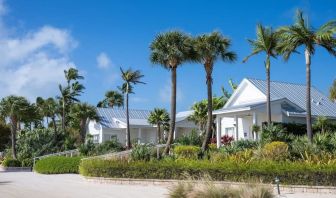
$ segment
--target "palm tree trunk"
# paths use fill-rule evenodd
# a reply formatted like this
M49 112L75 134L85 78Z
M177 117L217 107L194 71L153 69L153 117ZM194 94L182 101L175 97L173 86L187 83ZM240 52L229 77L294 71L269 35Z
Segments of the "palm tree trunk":
M127 131L126 140L126 145L127 149L130 149L131 148L130 133L129 118L129 96L127 92L126 94L126 133ZM127 89L128 91L128 86Z
M54 139L56 142L57 138L57 129L55 117L54 115L53 117L51 117L54 129Z
M86 123L87 118L82 118L80 122L80 131L81 139L81 143L84 143L85 141L86 129L85 131Z
M271 95L270 90L270 61L268 56L266 63L266 68L267 84L267 124L270 125L272 121L271 120L271 98L270 93Z
M170 117L171 115L170 124L169 133L168 138L165 149L163 154L168 154L170 149L170 147L173 141L174 133L175 129L176 111L176 75L177 77L176 67L172 67L171 70L171 108Z
M312 131L311 112L311 67L310 69L311 62L311 57L310 53L308 49L305 50L306 68L306 107L306 119L308 142L312 143L313 133L312 135Z
M161 139L161 133L160 128L160 124L157 124L157 144L159 144Z
M62 105L63 109L62 114L62 129L64 133L65 131L65 101L63 98L63 104Z
M208 149L208 145L211 135L213 118L212 113L212 75L211 77L212 70L211 66L205 66L206 72L206 78L207 90L208 102L207 106L208 110L207 121L207 127L206 132L202 145L202 152L206 151L207 147Z
M14 117L12 117L11 120L11 135L12 151L12 155L13 159L17 159L16 150L16 140L17 124L17 119Z

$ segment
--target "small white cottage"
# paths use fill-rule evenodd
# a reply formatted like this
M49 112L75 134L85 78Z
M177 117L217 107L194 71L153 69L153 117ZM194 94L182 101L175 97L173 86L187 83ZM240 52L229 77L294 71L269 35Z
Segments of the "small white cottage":
M255 125L261 126L267 120L266 105L266 81L246 78L239 85L224 107L221 109L213 112L216 116L217 134L217 146L220 146L219 138L226 134L232 136L236 139L259 139L258 134L254 134L252 131L252 126ZM300 123L305 124L306 108L306 85L272 81L271 84L271 114L273 122L292 123ZM324 116L332 119L336 119L336 104L329 100L329 98L312 86L311 91L311 101L312 115L313 119L319 116Z
M93 120L89 122L87 132L93 136L94 143L101 143L107 140L115 138L121 143L124 144L126 143L126 109L98 108L97 108L98 115L101 118L99 122L93 121ZM157 139L157 131L156 127L148 123L148 118L150 114L150 110L138 110L130 109L129 112L130 123L131 139L133 142L135 139L139 143L155 143ZM197 128L193 122L188 121L187 117L189 116L191 112L187 111L185 112L181 112L176 115L176 124L174 137L177 138L183 135L191 132L191 130Z

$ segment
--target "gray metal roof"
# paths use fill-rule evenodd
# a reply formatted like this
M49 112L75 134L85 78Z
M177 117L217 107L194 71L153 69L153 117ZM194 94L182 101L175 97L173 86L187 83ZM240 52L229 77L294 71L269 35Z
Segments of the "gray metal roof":
M122 122L125 122L126 118L126 110L124 109L103 108L102 108L97 108L97 111L100 118L100 122L104 128L121 128L115 120L118 120ZM130 109L129 112L130 124L133 125L149 125L147 121L148 118L150 114L150 110L138 110Z
M102 108L97 108L98 116L100 117L100 121L101 125L105 128L121 128L120 125L121 121L124 125L126 122L126 110L124 109ZM130 109L129 111L130 125L137 126L151 126L148 122L148 118L150 115L151 111L147 110L140 110ZM187 111L183 112L180 112L176 114L176 122L179 122L186 119L192 112L193 111Z
M302 84L298 84L282 82L271 81L271 100L275 100L283 98L286 98L304 110L306 110L306 103L305 105L306 97L306 86ZM321 116L336 117L336 104L329 100L329 98L323 94L318 90L314 87L311 87L311 96L312 100L311 101L312 115L317 116ZM250 82L261 91L266 95L266 81L256 79L248 78L246 79Z

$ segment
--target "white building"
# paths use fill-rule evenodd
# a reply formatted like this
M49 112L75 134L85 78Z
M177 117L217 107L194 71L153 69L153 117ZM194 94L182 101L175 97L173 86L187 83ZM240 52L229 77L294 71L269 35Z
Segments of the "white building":
M255 125L261 126L267 120L266 105L266 81L246 78L239 85L224 107L225 108L213 112L216 116L217 134L217 146L220 147L220 137L226 134L232 136L236 139L259 139L258 134L252 133L252 126ZM305 101L306 95L306 86L301 84L297 84L281 82L271 82L271 116L273 122L292 123L306 123L306 105ZM323 94L312 86L311 91L311 99L312 117L315 118L318 116L325 116L331 119L336 119L336 104L331 101Z
M122 109L102 108L97 108L97 111L100 118L100 122L93 121L89 121L87 132L92 135L95 143L101 143L107 140L115 138L124 145L126 142L126 110ZM157 137L157 127L148 123L148 118L151 112L147 110L136 110L130 109L129 112L130 123L131 141L136 141L139 143L156 143ZM176 124L174 137L177 138L185 134L189 133L192 129L197 128L193 123L187 120L187 117L191 114L188 110L187 112L181 112L176 115Z

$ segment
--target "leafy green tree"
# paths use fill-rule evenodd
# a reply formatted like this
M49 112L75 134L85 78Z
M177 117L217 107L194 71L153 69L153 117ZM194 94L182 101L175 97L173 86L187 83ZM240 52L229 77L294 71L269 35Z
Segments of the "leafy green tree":
M133 71L132 69L128 69L124 71L122 68L120 68L121 74L122 79L124 82L121 88L122 92L126 95L126 123L127 127L126 144L127 149L130 149L131 147L130 133L129 120L129 94L134 93L133 90L133 86L131 85L142 84L146 84L140 80L144 77L139 70L137 70Z
M77 103L72 106L71 113L73 119L78 119L79 121L79 128L81 140L81 143L84 143L86 135L86 130L89 120L99 120L99 116L98 115L95 107L86 103Z
M120 92L112 90L111 91L107 91L105 94L105 98L101 101L98 103L97 107L105 107L103 108L109 107L113 108L114 107L122 107L124 104L124 99L123 95Z
M186 62L192 60L193 50L191 43L191 38L183 32L175 31L171 31L159 34L152 42L150 46L151 54L150 59L153 64L158 64L163 66L163 67L171 72L171 103L170 116L171 114L169 133L167 143L163 154L168 154L171 145L173 141L173 137L175 128L176 114L176 88L177 68Z
M30 104L25 97L17 96L12 95L6 97L1 100L0 105L0 114L8 119L10 123L11 135L12 157L17 160L16 149L16 139L18 126L20 125L20 120L31 112L29 112Z
M194 104L191 109L193 110L193 113L187 118L192 121L197 125L198 125L200 131L203 132L204 132L207 122L207 115L208 107L207 103L208 103L207 99L205 99L201 101ZM212 102L213 110L217 110L223 108L223 107L225 103L222 97L213 97Z
M165 125L169 124L169 120L170 120L168 112L164 109L156 108L154 108L153 112L152 110L149 116L148 121L150 124L158 126L157 127L157 143L160 143L161 139L162 141L161 134L161 127L163 127Z
M245 58L243 62L246 62L250 57L258 54L263 53L266 55L266 59L264 63L265 65L266 72L267 86L267 106L267 123L269 124L272 122L271 117L271 107L270 84L271 80L270 79L271 57L276 58L277 54L277 50L279 43L279 38L278 34L274 31L273 31L271 27L265 27L260 24L257 25L256 35L256 39L254 40L248 40L252 48L252 53L248 56Z
M336 21L331 21L326 23L317 29L310 26L306 20L304 19L302 11L298 11L296 16L296 20L294 24L290 26L281 27L278 31L280 36L280 42L278 50L283 56L286 61L288 60L293 52L297 52L298 48L303 46L305 55L306 69L306 115L307 133L309 142L311 143L313 138L312 130L311 111L311 56L313 56L315 52L316 47L319 46L327 50L331 55L336 56L336 40L335 36L336 26Z
M213 96L212 91L212 84L213 80L212 75L214 65L216 61L221 60L225 62L232 62L236 60L236 54L229 50L231 43L230 39L224 37L221 33L217 32L213 32L209 34L204 34L197 37L193 40L193 45L196 55L194 59L197 62L203 64L206 74L206 78L208 101L207 123L207 127L205 137L202 146L202 150L203 152L207 149L211 134L213 122L213 118L212 113L213 109L212 104L212 100Z

